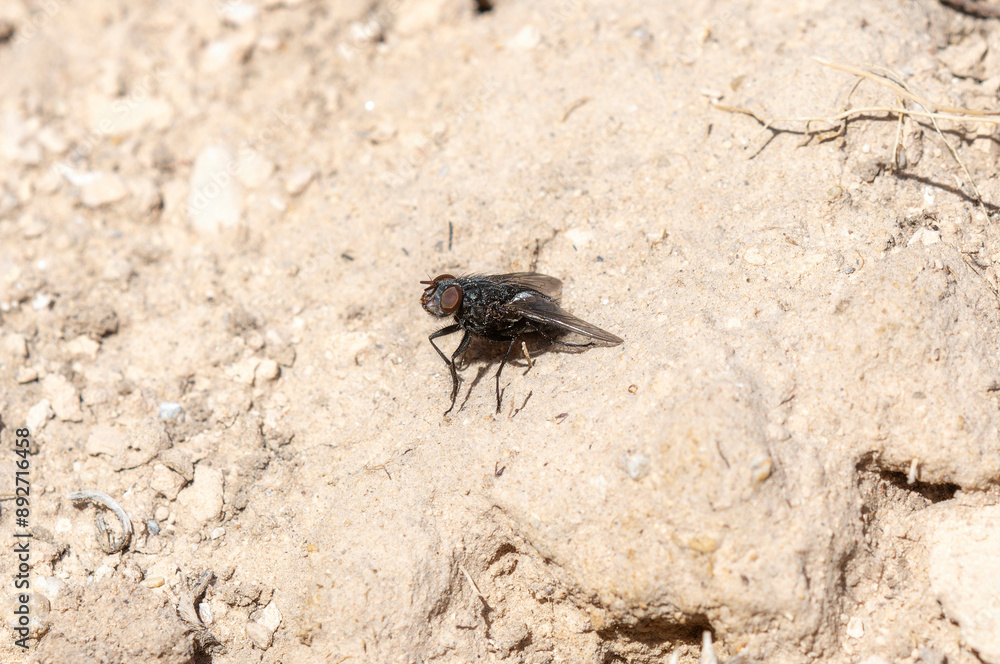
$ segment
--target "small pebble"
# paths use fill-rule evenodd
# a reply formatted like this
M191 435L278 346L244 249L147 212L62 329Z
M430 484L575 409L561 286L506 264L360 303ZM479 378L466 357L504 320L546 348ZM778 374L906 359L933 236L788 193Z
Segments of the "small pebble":
M266 650L271 646L273 638L273 633L259 623L255 622L248 622L245 628L246 635L258 649Z
M315 177L317 173L315 169L307 167L302 167L293 171L287 176L285 184L285 190L288 195L292 196L296 196L302 193Z
M40 311L49 307L53 301L52 297L44 293L36 293L31 304L33 310Z
M83 413L81 409L79 392L69 381L66 377L60 374L48 374L42 381L43 392L51 401L51 406L57 418L64 421L77 422L83 421Z
M85 335L81 335L65 343L64 350L72 357L85 357L91 360L95 360L100 349L100 343Z
M205 602L200 602L197 608L199 618L205 626L210 626L214 621L214 617L209 603Z
M276 379L280 376L280 369L277 362L272 359L263 359L257 367L255 373L255 384L259 384L266 381L272 381Z
M198 465L195 470L193 483L179 493L177 501L188 510L196 521L203 524L220 519L223 510L224 480L222 470L202 465Z
M770 457L762 456L754 459L751 464L751 483L756 486L766 480L770 475L772 471L773 463Z
M944 654L932 648L923 647L919 649L919 661L925 664L945 664L946 658Z
M176 402L162 402L159 404L158 419L162 421L184 422L184 411L180 403Z
M274 171L276 167L274 162L259 152L251 152L248 156L241 159L241 164L237 174L242 184L250 189L254 189L258 188L265 183Z
M651 462L648 456L640 452L623 457L623 466L626 472L632 479L637 481L649 474Z
M231 164L235 163L235 155L228 147L216 145L203 148L195 160L189 183L188 214L195 230L204 234L213 234L222 229L234 228L240 223L243 212L243 194L231 169Z
M80 200L85 207L96 208L114 203L122 200L128 196L130 192L121 177L114 173L97 173L95 177L80 187Z
M3 347L5 352L15 360L21 360L26 359L28 355L28 351L26 339L23 334L11 333L4 338Z
M149 480L149 485L153 490L162 495L169 500L175 500L181 490L187 482L181 475L162 464L156 463L153 467L153 471Z
M238 0L230 0L219 5L220 15L225 22L235 27L239 27L257 20L259 17L259 10L255 4Z
M32 367L23 367L19 368L15 377L16 382L20 384L24 384L32 382L38 379L38 373L36 369Z
M852 617L848 622L846 629L846 635L852 638L859 639L863 637L865 632L862 620L858 617Z

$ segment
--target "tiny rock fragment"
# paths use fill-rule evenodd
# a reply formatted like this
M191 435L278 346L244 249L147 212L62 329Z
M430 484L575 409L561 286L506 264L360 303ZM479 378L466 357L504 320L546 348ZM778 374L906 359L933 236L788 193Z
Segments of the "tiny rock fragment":
M520 50L525 51L533 49L541 42L542 36L541 31L536 27L532 25L526 25L517 33L505 42L505 47L511 50Z
M249 358L231 365L225 369L225 373L236 382L247 385L253 385L256 370L262 361L258 358Z
M766 259L758 247L749 247L744 254L744 260L751 265L761 266L766 264Z
M246 60L257 38L256 32L251 29L245 29L238 32L212 42L206 46L200 65L201 73L210 74L232 69Z
M628 455L623 459L623 465L626 472L630 478L637 481L649 474L651 463L650 458L645 454L640 452Z
M191 516L200 523L205 523L219 519L223 511L224 480L221 470L200 465L195 468L193 484L180 492L177 499L181 506L187 509Z
M317 173L315 169L306 167L302 167L294 170L287 177L285 183L285 191L290 196L297 196L302 193L315 177Z
M107 388L101 387L87 386L81 392L81 396L82 402L86 405L98 405L111 401L111 393Z
M158 410L158 419L164 421L171 421L184 422L184 411L180 403L176 402L160 402Z
M195 160L189 183L188 214L195 230L203 234L213 234L221 230L234 228L240 223L243 211L243 193L232 170L232 164L236 163L234 154L228 147L215 145L206 147L200 152Z
M231 0L221 5L219 12L222 18L227 24L237 27L254 22L259 18L259 10L255 4L241 0Z
M128 282L135 274L135 270L131 263L126 259L121 257L115 257L106 262L101 278L106 281L113 282Z
M59 374L49 374L42 381L42 389L51 402L54 413L57 418L64 421L79 422L83 421L83 413L80 406L80 396L78 390L63 376Z
M100 343L85 335L81 335L67 342L64 348L71 357L85 357L91 360L95 360L100 349Z
M989 45L983 36L973 32L959 43L942 50L937 54L940 59L954 76L961 78L969 78L984 79L984 60L989 49Z
M751 483L756 486L766 480L771 474L773 466L773 462L770 457L765 456L761 456L756 458L752 461L750 469L751 477Z
M26 417L25 423L27 427L34 435L41 431L48 420L52 418L54 414L49 399L43 399L30 408Z
M989 664L1000 664L1000 611L997 607L997 600L1000 596L1000 577L996 573L996 559L1000 546L1000 530L995 526L1000 520L1000 506L989 506L973 511L956 507L944 513L948 518L937 515L938 519L931 531L932 545L929 560L930 588L940 603L945 615L960 627L963 640L976 651L981 660Z
M921 244L925 246L929 246L937 243L941 241L941 236L939 231L934 231L928 228L919 228L913 235L907 243L907 246L911 246L915 244Z
M245 630L248 637L258 649L266 650L271 646L273 638L273 633L259 623L251 621L247 623Z
M28 355L28 351L26 339L23 334L12 333L5 336L3 342L3 348L5 353L15 360L21 360L26 359Z
M274 171L276 167L274 162L259 152L250 152L247 156L241 158L241 166L238 172L238 176L242 184L249 189L254 189L258 188L265 183Z
M94 339L99 339L117 333L119 326L119 320L116 311L107 304L98 304L91 306L82 306L66 316L63 322L63 334L65 338L70 339L82 335L87 335Z
M129 190L120 176L114 173L98 173L95 177L80 187L80 200L85 207L95 208L121 201L129 195Z
M17 223L22 235L25 239L35 239L40 237L47 231L49 224L43 219L30 213L27 213L19 218Z
M527 625L521 621L516 620L514 621L506 621L499 626L491 628L491 631L494 635L494 641L501 657L507 657L513 652L523 649L531 640L531 633Z
M85 449L90 456L105 455L111 457L117 457L123 454L128 445L128 438L125 433L114 428L104 425L98 425L93 428L87 440Z
M24 384L32 382L38 379L38 373L36 369L32 367L20 367L17 372L15 377L15 381L20 384Z
M155 464L149 482L149 486L154 490L170 500L176 499L182 487L186 484L186 480L180 475L162 464Z
M272 600L263 610L258 620L261 624L271 631L272 635L276 631L280 624L283 617Z
M272 359L263 359L257 367L255 373L255 384L276 380L280 374L280 369L277 362Z
M688 544L690 548L700 553L708 554L716 551L719 546L719 542L716 537L708 535L696 535L689 540Z
M149 178L143 177L131 179L126 183L131 193L129 209L137 215L144 216L160 208L163 203L163 195L154 181Z
M855 616L849 620L845 631L846 635L852 638L859 639L863 637L865 632L863 623L861 618Z

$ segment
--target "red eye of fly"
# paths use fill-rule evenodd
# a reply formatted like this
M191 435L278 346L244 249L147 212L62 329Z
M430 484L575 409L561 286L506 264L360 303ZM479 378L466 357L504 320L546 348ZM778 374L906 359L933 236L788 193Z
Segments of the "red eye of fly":
M459 306L463 296L462 288L458 284L453 284L444 289L440 298L440 304L441 310L445 313L453 313Z

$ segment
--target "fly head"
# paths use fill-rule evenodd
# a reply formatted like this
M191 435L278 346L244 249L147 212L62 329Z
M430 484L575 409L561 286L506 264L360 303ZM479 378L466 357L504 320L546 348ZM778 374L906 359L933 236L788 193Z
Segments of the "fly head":
M426 287L421 297L421 303L424 309L430 314L437 317L443 317L455 313L461 305L464 293L462 287L452 275L445 274L437 276L431 281L421 281Z

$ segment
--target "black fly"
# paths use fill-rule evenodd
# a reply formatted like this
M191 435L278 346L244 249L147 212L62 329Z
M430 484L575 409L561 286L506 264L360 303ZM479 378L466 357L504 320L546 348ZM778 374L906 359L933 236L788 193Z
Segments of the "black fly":
M420 283L427 285L421 298L421 304L428 313L437 317L454 316L455 323L435 332L428 337L431 344L449 367L453 383L450 406L445 415L454 408L459 386L456 360L468 347L474 334L494 342L510 342L496 375L497 414L501 407L500 375L518 339L525 334L538 333L553 343L573 347L586 347L596 344L619 345L622 339L566 312L560 307L557 298L563 282L555 278L537 273L524 272L499 275L455 277L447 274ZM464 336L450 359L434 344L434 339L463 330ZM583 344L570 344L559 341L555 338L567 333L574 333L591 340Z

